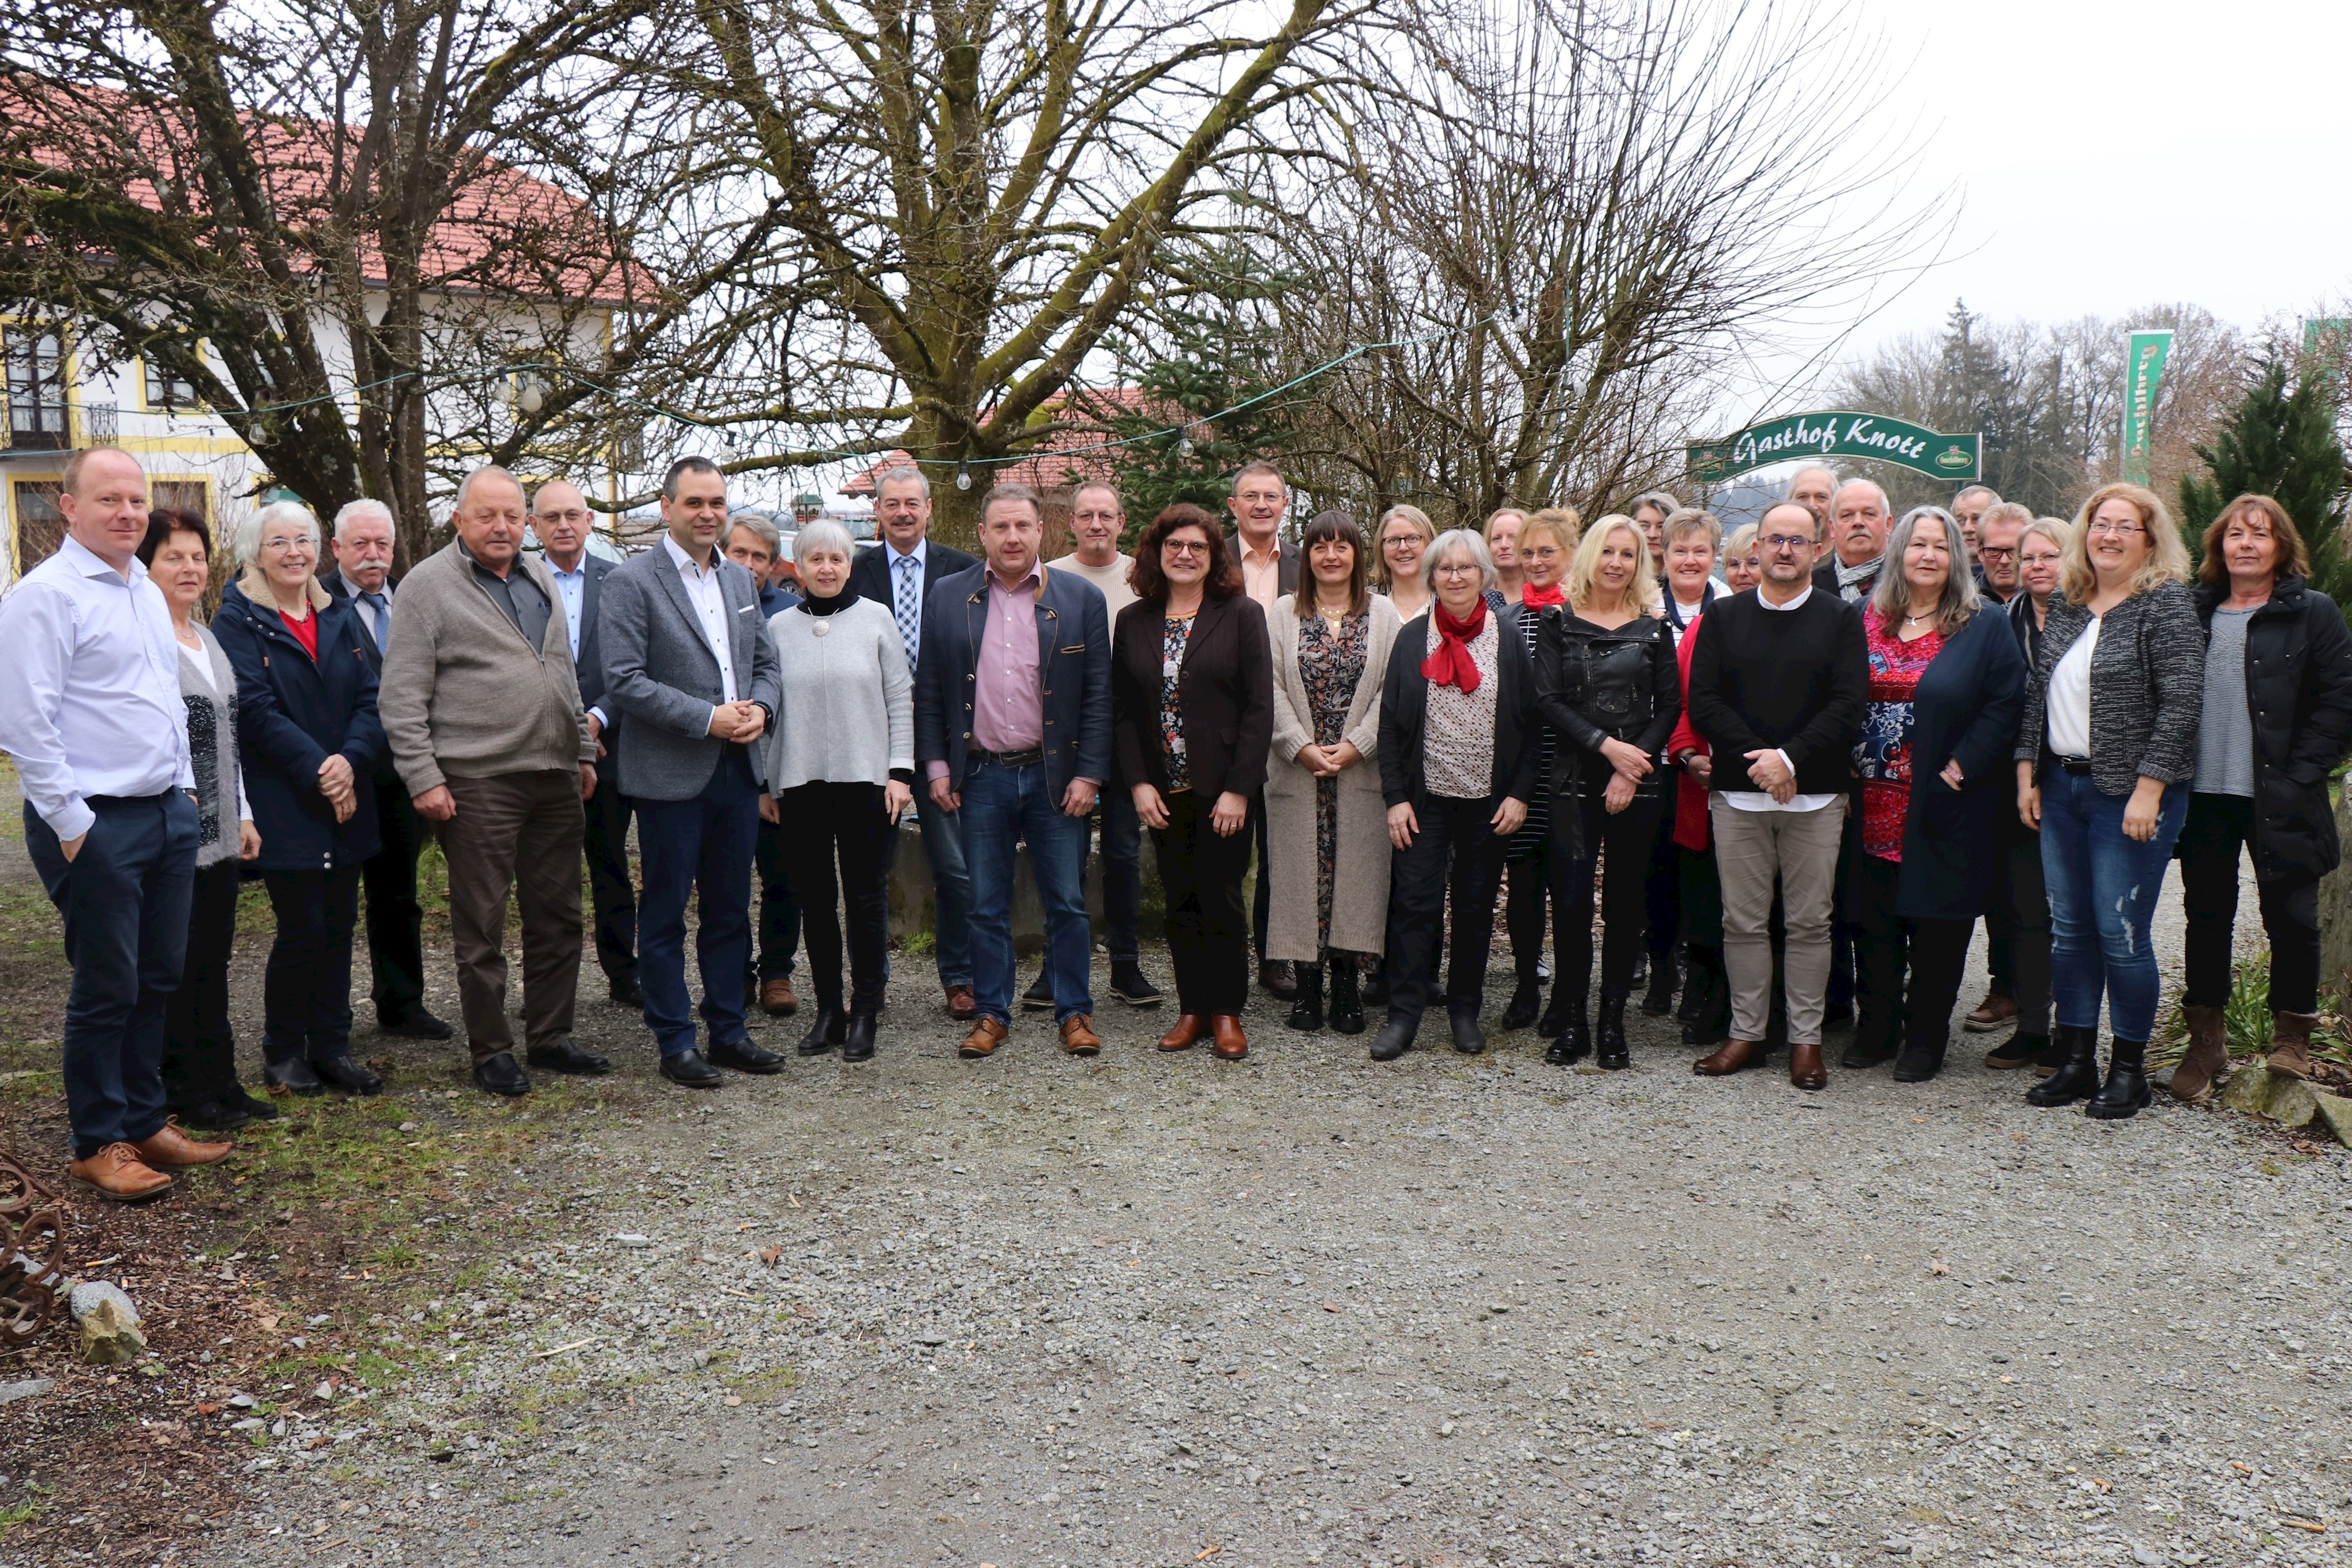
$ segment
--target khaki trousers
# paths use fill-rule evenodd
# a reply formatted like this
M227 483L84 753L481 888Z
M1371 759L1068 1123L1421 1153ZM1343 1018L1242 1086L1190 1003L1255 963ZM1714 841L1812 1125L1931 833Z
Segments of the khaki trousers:
M1724 962L1732 998L1731 1038L1760 1042L1767 1037L1773 962L1769 929L1777 883L1783 910L1785 1002L1790 1044L1820 1044L1831 961L1830 935L1841 838L1847 807L1844 798L1811 811L1747 811L1732 807L1718 791L1709 798L1722 894Z
M508 970L503 940L510 893L519 891L522 928L525 1034L530 1048L553 1046L571 1035L583 943L581 878L585 820L577 770L538 770L484 778L446 778L457 815L437 828L447 865L450 915L463 1019L474 1061L514 1048L506 1006Z

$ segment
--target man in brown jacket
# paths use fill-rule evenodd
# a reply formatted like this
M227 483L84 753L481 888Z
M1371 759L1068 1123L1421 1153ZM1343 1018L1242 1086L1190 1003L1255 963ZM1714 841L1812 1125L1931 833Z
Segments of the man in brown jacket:
M595 789L594 748L580 697L562 602L543 563L521 553L527 511L520 485L502 468L481 467L459 486L453 519L457 539L409 571L395 603L377 705L396 766L420 815L436 824L448 866L450 912L462 1009L478 1086L508 1096L529 1092L530 1078L515 1059L506 1009L505 908L520 878L525 982L524 1013L530 1065L559 1072L604 1074L611 1065L570 1040L583 939L579 874L585 823L582 802Z

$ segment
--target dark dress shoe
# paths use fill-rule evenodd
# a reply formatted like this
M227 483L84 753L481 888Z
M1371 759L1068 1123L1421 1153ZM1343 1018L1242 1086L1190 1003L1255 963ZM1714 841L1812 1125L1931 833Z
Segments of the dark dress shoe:
M188 1128L206 1131L227 1132L247 1124L255 1119L240 1103L215 1100L203 1100L167 1107L167 1115Z
M1543 998L1539 985L1531 978L1521 978L1517 985L1510 1001L1500 1021L1500 1028L1505 1032L1514 1032L1525 1029L1535 1022L1542 1007Z
M1381 1061L1395 1061L1412 1046L1419 1026L1419 1019L1392 1012L1370 1046L1370 1059Z
M1798 1088L1811 1091L1827 1087L1828 1075L1822 1060L1821 1046L1817 1043L1791 1043L1789 1072L1790 1084Z
M1139 964L1133 961L1115 961L1111 967L1110 993L1119 1001L1135 1008L1155 1008L1162 1002L1164 995L1145 976Z
M1858 1032L1856 1038L1841 1055L1841 1067L1850 1071L1865 1071L1876 1068L1895 1059L1897 1053L1894 1047L1865 1037L1865 1032Z
M973 1020L979 1016L974 989L970 984L944 986L945 1003L949 1017L960 1021Z
M2020 1031L1987 1054L1982 1064L1990 1071L2001 1071L2021 1070L2035 1065L2045 1057L2051 1043L2048 1036L2029 1034Z
M419 1005L413 1005L402 1012L390 1018L379 1016L378 1032L404 1038L425 1040L447 1040L454 1037L453 1028Z
M1906 1044L1898 1056L1891 1076L1895 1082L1913 1083L1927 1082L1938 1075L1944 1063L1945 1052L1941 1050Z
M278 1108L267 1099L254 1096L232 1082L220 1097L224 1105L233 1110L241 1109L249 1120L275 1120L279 1114Z
M1259 967L1259 983L1265 990L1276 997L1287 1000L1295 995L1297 985L1293 966L1286 961L1262 961Z
M821 1055L845 1042L849 1019L844 1009L819 1006L811 1028L795 1048L797 1054L803 1056Z
M1055 1001L1050 973L1042 969L1036 979L1018 998L1025 1010L1053 1010Z
M607 1074L613 1070L609 1060L585 1051L567 1037L551 1046L534 1047L528 1050L526 1059L530 1066L562 1074L596 1076Z
M1693 1072L1702 1076L1728 1076L1759 1063L1763 1058L1762 1049L1754 1042L1729 1038L1714 1053L1693 1061Z
M876 1051L877 1019L874 1014L862 1012L849 1016L841 1046L842 1060L846 1062L862 1062L871 1061Z
M782 1072L785 1065L783 1058L747 1040L714 1043L706 1053L709 1061L745 1073L756 1075L771 1075Z
M264 1071L265 1086L273 1093L289 1093L307 1097L323 1094L327 1087L308 1061L299 1057L266 1063Z
M664 1055L660 1061L660 1071L663 1076L675 1083L697 1089L715 1089L724 1082L724 1075L697 1051L689 1050L683 1052Z
M345 1051L320 1058L311 1058L311 1065L318 1076L329 1084L358 1096L373 1096L382 1092L382 1082L376 1074L352 1058Z
M1453 1048L1460 1053L1471 1056L1484 1051L1488 1041L1479 1026L1477 1014L1475 1009L1449 1009L1448 1020Z
M634 1008L643 1008L645 998L639 983L634 979L611 981L609 987L609 998L615 1004Z
M531 1092L531 1081L510 1051L500 1051L482 1059L473 1066L473 1079L477 1086L488 1092L509 1097L518 1097Z

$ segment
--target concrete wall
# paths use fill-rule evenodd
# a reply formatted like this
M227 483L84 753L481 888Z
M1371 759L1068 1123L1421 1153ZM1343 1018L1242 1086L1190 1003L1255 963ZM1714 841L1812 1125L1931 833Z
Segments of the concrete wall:
M934 928L936 910L930 865L917 826L898 831L889 892L889 929L893 937L901 938ZM1044 915L1030 866L1026 844L1018 848L1012 918L1016 949L1026 956L1043 950ZM1087 862L1085 894L1097 944L1105 938L1101 857L1090 852ZM1149 895L1158 881L1152 842L1146 832L1141 850L1141 873L1147 894L1141 936L1154 939L1161 934L1150 906L1157 902Z

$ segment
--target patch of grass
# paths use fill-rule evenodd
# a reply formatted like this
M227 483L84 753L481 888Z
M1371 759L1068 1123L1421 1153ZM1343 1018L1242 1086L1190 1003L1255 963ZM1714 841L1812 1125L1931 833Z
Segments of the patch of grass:
M2224 1034L2233 1061L2266 1057L2274 1043L2273 1018L2269 1000L2271 955L2267 946L2233 965L2231 992L2223 1009ZM2315 1058L2352 1069L2352 1001L2333 991L2322 991L2311 1049ZM2151 1068L2175 1065L2187 1053L2188 1033L2184 1005L2177 996L2161 1011L2147 1055Z
M723 1385L749 1404L772 1402L800 1385L801 1379L796 1368L790 1365L780 1365L744 1375L719 1379Z
M935 936L932 931L927 928L910 933L901 939L899 945L902 953L911 956L920 956L931 953L935 947Z
M38 1502L29 1499L15 1507L0 1511L0 1538L4 1538L13 1528L32 1522L38 1517L40 1508Z

